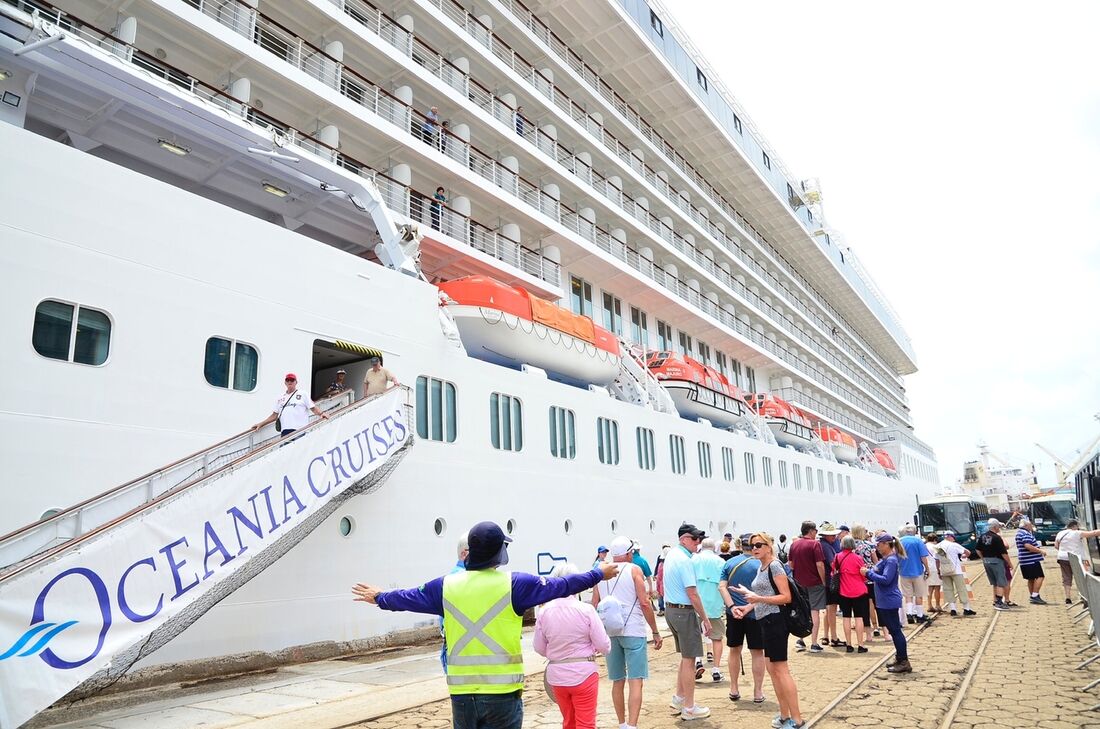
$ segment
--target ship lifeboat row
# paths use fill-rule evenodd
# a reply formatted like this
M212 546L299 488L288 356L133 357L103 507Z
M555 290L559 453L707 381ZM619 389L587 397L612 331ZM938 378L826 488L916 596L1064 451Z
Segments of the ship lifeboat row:
M874 448L872 452L877 462L890 477L897 477L897 468L890 454L882 448Z
M750 413L747 402L739 388L729 382L725 376L716 370L693 359L668 351L650 352L646 358L646 365L672 398L680 415L690 419L703 418L720 427L732 427L745 421Z
M818 435L830 448L833 454L840 463L855 463L858 459L858 445L854 437L834 427L828 426L820 426L815 429Z
M590 318L577 315L555 304L532 295L523 288L508 285L486 276L470 276L438 284L438 288L450 298L446 305L455 322L468 353L480 359L514 368L527 364L543 369L553 379L584 387L590 384L603 386L611 383L620 373L620 349L618 340L611 332L596 325Z
M782 399L767 393L756 393L748 396L748 403L756 413L762 417L780 446L789 446L801 449L808 447L812 440L814 430L808 416L795 406Z

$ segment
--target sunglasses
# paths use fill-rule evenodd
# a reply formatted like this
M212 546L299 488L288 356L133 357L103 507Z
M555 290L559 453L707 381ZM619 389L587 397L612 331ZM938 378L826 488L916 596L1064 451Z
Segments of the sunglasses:
M283 381L288 382L296 382L296 379L294 378L287 378Z
M764 548L769 545L765 544L767 543L759 542L755 542L750 545L752 549L760 549Z

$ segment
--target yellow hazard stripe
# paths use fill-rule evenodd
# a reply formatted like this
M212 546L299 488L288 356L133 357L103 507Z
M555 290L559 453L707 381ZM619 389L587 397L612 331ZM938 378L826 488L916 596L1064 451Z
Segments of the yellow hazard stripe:
M380 351L375 349L340 340L337 340L331 344L337 348L352 352L368 357L375 357L384 358L384 354Z

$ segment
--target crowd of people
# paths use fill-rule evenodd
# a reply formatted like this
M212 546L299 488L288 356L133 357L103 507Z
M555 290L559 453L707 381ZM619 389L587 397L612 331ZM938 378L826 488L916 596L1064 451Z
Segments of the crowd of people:
M459 541L458 562L449 574L413 589L381 591L365 583L354 586L355 598L388 609L440 614L445 641L441 657L450 689L455 729L519 729L522 723L523 666L519 640L524 611L536 608L534 649L549 660L544 677L547 692L560 708L564 728L595 727L600 678L597 656L605 656L613 703L620 729L636 729L643 704L643 686L649 675L649 641L658 652L664 645L656 618L663 615L678 655L676 687L668 703L685 721L707 718L711 711L696 701L696 685L725 683L722 659L728 647L728 700L765 703L764 678L768 675L778 710L771 724L778 729L804 727L797 686L788 666L792 613L803 609L810 614L794 649L816 655L832 648L844 654L865 654L875 639L892 642L894 658L886 667L890 675L912 672L904 624L922 624L941 611L960 618L974 615L963 564L971 555L951 531L919 535L916 526L907 523L894 534L864 527L805 521L790 544L782 534L778 543L767 533L725 534L720 542L690 523L679 526L676 543L663 545L652 569L639 543L622 535L599 547L587 573L569 563L558 563L548 577L496 570L507 563L509 537L493 522L480 523ZM975 548L995 592L994 609L1011 609L1010 586L1014 573L998 520L992 519ZM1034 526L1025 520L1015 538L1020 574L1028 583L1031 604L1041 604L1043 550L1033 537ZM1057 536L1060 562L1077 540L1095 535L1072 527ZM751 696L741 694L742 657L747 645L751 668Z

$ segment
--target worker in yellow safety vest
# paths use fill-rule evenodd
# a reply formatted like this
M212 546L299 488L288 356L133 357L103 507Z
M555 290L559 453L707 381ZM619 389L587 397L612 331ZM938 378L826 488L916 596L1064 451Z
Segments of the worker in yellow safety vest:
M579 593L617 574L620 567L614 563L603 564L585 573L558 578L549 578L526 573L500 571L496 568L508 564L507 546L511 541L496 523L486 521L475 525L468 533L469 551L465 561L466 570L434 579L416 588L384 591L362 582L353 587L354 600L378 605L383 610L419 612L443 616L447 647L447 680L452 703L454 729L521 729L523 712L521 695L524 677L521 643L522 615L529 609L557 598Z

